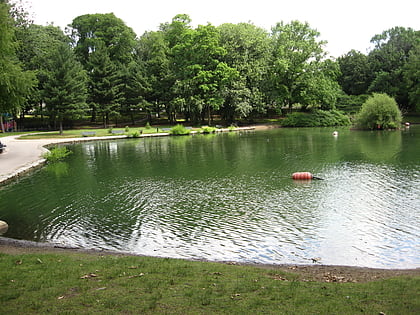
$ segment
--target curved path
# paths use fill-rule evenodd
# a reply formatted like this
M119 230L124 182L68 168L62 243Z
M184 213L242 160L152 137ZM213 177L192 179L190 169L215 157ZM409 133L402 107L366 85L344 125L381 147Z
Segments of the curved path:
M44 146L57 143L72 143L85 141L102 140L124 138L127 136L96 137L78 138L52 139L22 140L18 139L20 135L16 136L11 136L0 138L0 141L7 146L5 151L0 154L0 184L4 183L28 171L45 163L45 159L41 157L44 152L48 151Z

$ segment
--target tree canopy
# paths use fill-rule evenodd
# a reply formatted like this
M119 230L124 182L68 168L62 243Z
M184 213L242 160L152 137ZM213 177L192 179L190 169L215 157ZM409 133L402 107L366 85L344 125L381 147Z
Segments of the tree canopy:
M12 11L5 0L0 2L0 112L16 113L21 110L43 115L56 123L76 116L72 114L83 112L95 121L108 125L111 118L129 117L134 125L137 116L158 117L163 114L173 123L182 118L193 123L213 124L213 116L218 115L227 125L239 119L250 119L268 112L282 113L298 107L302 110L317 109L326 111L359 105L372 93L386 93L395 99L401 108L408 111L420 111L419 60L420 46L419 31L397 26L372 37L373 48L367 55L354 50L336 59L328 57L325 47L326 42L319 39L321 34L307 23L293 21L289 23L279 22L269 32L250 23L214 25L210 24L193 27L191 18L185 14L176 15L171 21L162 23L156 31L149 31L137 37L133 30L112 13L102 14L88 14L76 17L65 32L52 25L42 26L33 24L21 10ZM86 103L90 109L86 112Z

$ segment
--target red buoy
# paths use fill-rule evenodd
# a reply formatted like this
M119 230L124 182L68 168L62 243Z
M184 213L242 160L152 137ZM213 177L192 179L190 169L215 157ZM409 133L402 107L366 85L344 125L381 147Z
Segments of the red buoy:
M309 172L296 172L292 174L292 178L295 180L309 180L314 178L314 176Z

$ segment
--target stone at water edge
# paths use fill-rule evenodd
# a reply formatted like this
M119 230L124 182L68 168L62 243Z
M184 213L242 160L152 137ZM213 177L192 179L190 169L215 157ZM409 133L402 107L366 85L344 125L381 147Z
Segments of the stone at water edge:
M5 222L0 220L0 235L1 235L7 232L8 228L8 224Z

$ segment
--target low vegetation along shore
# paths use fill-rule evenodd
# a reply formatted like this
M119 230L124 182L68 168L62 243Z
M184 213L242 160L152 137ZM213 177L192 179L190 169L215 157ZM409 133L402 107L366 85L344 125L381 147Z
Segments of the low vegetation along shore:
M277 266L239 265L235 263L219 263L124 255L112 253L14 245L0 238L0 297L1 309L4 314L43 314L47 313L84 314L96 313L115 314L245 314L253 313L282 314L418 314L420 307L420 270L389 270L315 265L311 266Z

